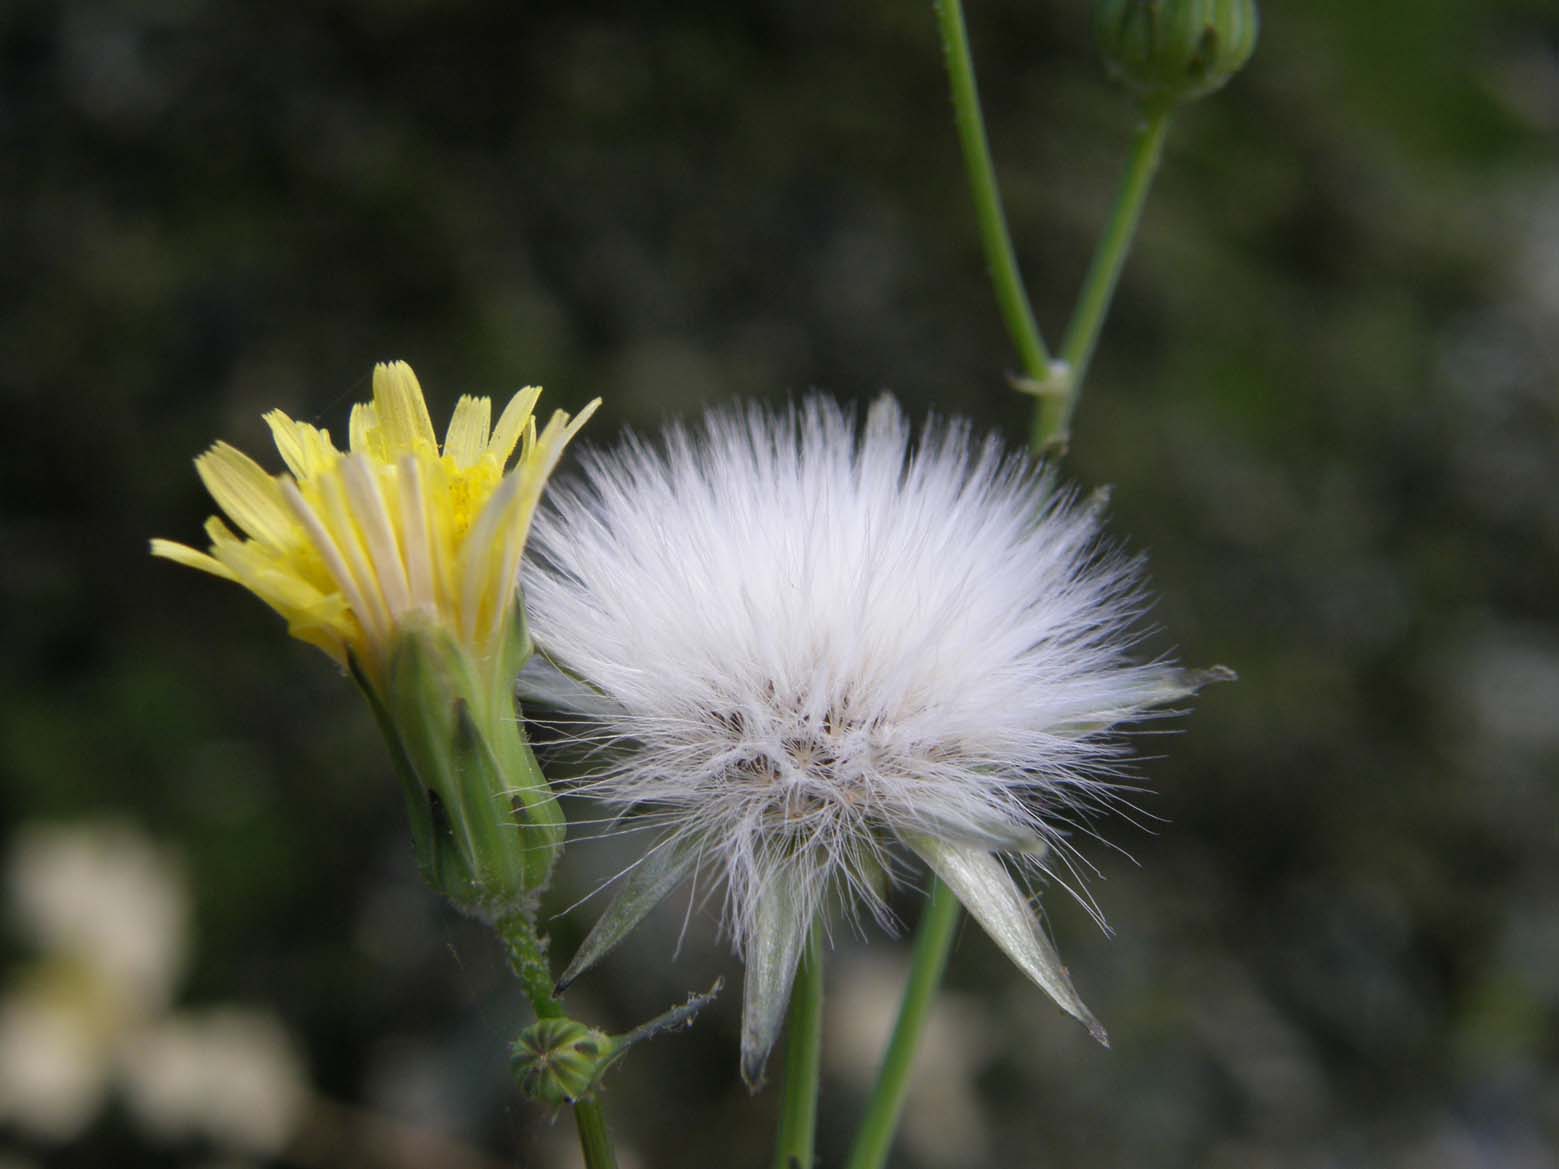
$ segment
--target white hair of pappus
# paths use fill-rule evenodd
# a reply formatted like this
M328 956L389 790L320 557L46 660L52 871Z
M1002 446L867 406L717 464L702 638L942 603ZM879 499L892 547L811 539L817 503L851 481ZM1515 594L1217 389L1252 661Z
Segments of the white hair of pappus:
M770 891L783 888L797 922L810 923L830 886L848 890L847 903L882 917L876 872L901 873L900 843L929 860L927 843L1069 867L1068 835L1098 807L1119 800L1120 725L1158 713L1208 678L1131 657L1145 603L1140 563L1100 537L1100 507L1058 488L1055 474L959 421L930 418L917 439L897 402L882 395L859 422L827 397L813 395L781 412L754 406L712 411L694 428L673 424L656 442L629 436L614 448L583 451L580 471L556 481L532 531L522 585L538 656L520 691L575 720L593 761L574 790L617 810L652 813L660 848L724 879L724 918L739 950L750 955Z

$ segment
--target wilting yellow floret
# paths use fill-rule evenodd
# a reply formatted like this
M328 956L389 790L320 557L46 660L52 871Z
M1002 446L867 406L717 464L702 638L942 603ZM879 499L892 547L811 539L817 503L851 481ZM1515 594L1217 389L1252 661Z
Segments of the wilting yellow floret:
M265 416L288 473L273 476L241 451L220 441L196 460L197 471L213 498L242 535L215 516L207 521L208 553L169 540L153 539L152 553L242 584L284 617L292 635L322 649L344 665L354 656L372 680L383 676L394 634L414 625L440 626L483 660L496 656L510 628L521 555L541 492L568 442L600 404L593 400L575 419L558 410L538 433L533 411L541 390L532 386L517 393L492 427L490 399L461 396L440 449L418 381L408 365L399 362L375 366L372 402L353 406L347 452L337 450L327 432L274 410ZM518 460L504 472L518 446Z

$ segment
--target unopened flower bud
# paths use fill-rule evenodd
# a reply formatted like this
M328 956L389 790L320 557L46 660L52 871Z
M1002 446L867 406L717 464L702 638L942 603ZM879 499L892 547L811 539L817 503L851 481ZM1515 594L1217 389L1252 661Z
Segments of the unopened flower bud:
M574 1020L565 1018L547 1018L527 1027L511 1047L511 1065L517 1084L525 1095L544 1104L556 1106L577 1101L587 1094L614 1054L616 1044L609 1036Z
M1161 109L1204 96L1220 87L1248 61L1254 49L1260 25L1255 0L1095 0L1094 31L1109 74L1138 94L1147 105Z

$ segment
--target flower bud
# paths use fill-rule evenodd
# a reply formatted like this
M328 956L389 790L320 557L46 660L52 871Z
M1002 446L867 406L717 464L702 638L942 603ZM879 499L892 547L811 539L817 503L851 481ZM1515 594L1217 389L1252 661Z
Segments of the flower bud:
M526 1096L548 1105L556 1106L577 1101L589 1092L600 1074L611 1061L616 1044L609 1036L574 1020L565 1018L545 1018L526 1028L511 1047L511 1067L517 1083Z
M1254 0L1095 0L1094 32L1110 75L1137 93L1148 106L1162 109L1202 97L1220 87L1248 61L1254 49L1260 24Z

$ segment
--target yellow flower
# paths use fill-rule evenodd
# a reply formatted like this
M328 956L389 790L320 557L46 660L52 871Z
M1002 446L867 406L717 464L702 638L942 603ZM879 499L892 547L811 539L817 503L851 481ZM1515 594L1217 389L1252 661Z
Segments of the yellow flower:
M420 385L408 364L397 362L375 366L372 403L353 406L347 452L338 451L327 432L274 410L265 416L289 473L272 476L246 454L221 441L196 460L197 471L213 498L244 536L213 515L206 523L210 552L159 538L151 542L152 553L233 581L248 589L285 618L292 635L324 650L344 666L353 658L376 685L382 683L396 634L412 628L442 628L481 662L496 660L513 625L515 584L531 520L545 483L570 439L600 404L594 400L573 420L559 410L538 434L533 411L541 390L527 387L512 399L490 431L491 403L486 397L461 396L440 449ZM518 446L519 458L511 471L503 469Z

